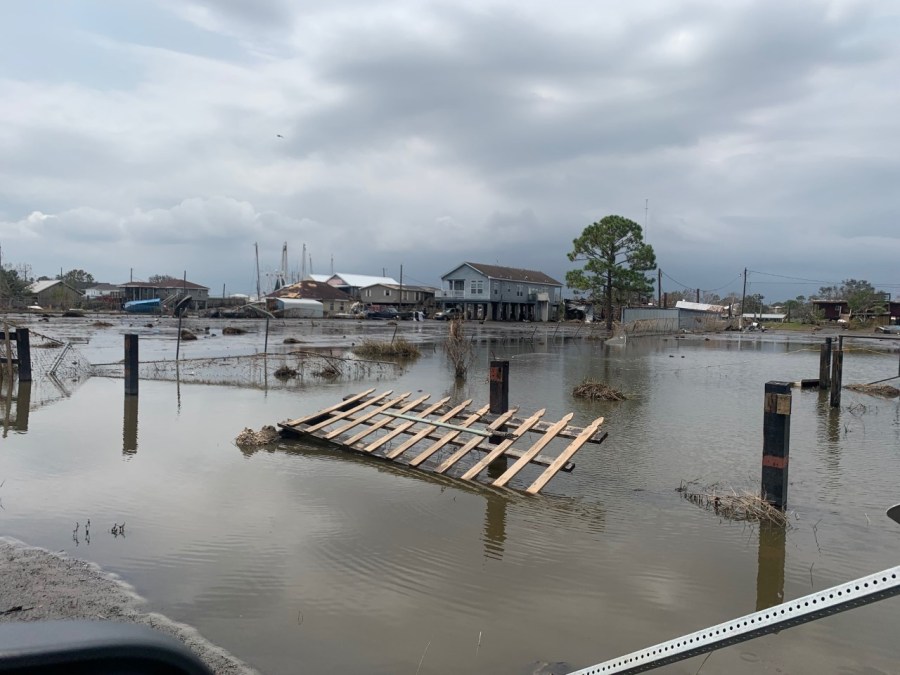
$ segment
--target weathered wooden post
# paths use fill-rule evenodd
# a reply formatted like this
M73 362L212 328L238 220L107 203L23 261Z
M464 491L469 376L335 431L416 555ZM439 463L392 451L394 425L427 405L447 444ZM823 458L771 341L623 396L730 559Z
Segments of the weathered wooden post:
M495 414L501 414L509 410L509 360L492 360L490 363L490 413Z
M819 377L819 384L820 390L825 390L829 387L832 349L832 337L827 337L821 347Z
M838 350L833 354L832 363L832 368L830 386L830 404L832 408L839 408L841 404L842 374L843 354L843 335L838 338Z
M139 366L139 336L136 334L126 334L124 338L125 356L124 360L125 392L126 395L138 395Z
M267 315L266 320L265 334L264 349L264 354L268 353L267 352L267 348L269 333L269 318Z
M762 464L761 490L763 498L777 508L785 509L787 503L789 451L790 447L790 421L792 396L791 394L791 382L772 381L765 383L764 416L764 440Z
M20 380L18 384L16 403L16 411L15 430L27 432L30 412L31 392L32 384L30 380L25 381Z
M490 383L490 413L498 415L509 411L509 360L490 360ZM507 468L506 455L502 455L488 466L488 475L493 478L499 477ZM490 437L489 442L493 444L498 444L502 441L500 437ZM505 431L505 424L498 428L499 433Z
M18 370L19 382L32 382L32 376L30 350L30 336L29 329L20 327L15 329L15 333L17 348Z

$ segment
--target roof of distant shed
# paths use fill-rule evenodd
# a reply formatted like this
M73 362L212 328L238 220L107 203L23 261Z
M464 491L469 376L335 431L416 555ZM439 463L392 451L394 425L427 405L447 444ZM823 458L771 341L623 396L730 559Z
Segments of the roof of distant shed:
M464 263L484 275L490 278L519 282L527 282L545 284L558 286L562 286L562 284L543 272L521 268L516 268L469 262Z
M132 281L119 284L120 288L140 288L163 289L183 289L181 288L200 290L209 290L208 287L188 281L180 279L171 278L152 283L150 282Z
M350 301L354 300L351 296L338 288L325 283L308 279L284 287L271 294L271 297L286 298L302 298L316 300L329 300Z
M400 291L401 287L404 291L432 293L436 293L439 289L433 287L412 285L403 285L402 288L399 284L373 284L371 287L380 286ZM369 287L363 287L366 288L371 288Z
M39 294L56 285L60 284L79 294L83 294L83 292L74 288L61 280L44 280L40 281L37 281L31 284L28 288L28 292L34 294Z
M378 284L399 284L395 279L388 277L382 277L353 274L338 273L329 277L329 281L334 280L339 280L343 282L339 285L357 288L362 288Z

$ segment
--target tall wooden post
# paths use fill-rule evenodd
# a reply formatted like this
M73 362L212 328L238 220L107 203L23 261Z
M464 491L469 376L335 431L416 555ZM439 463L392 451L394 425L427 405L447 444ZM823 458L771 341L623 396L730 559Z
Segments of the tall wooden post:
M501 414L509 410L509 360L492 360L490 363L490 412L493 414Z
M136 334L126 334L124 338L125 356L124 360L125 390L126 395L138 395L139 366L139 336Z
M16 329L15 333L17 346L18 370L19 382L32 382L32 376L30 350L30 336L29 329L20 327Z
M269 335L269 318L267 315L266 320L265 331L264 350L264 354L268 353L267 352L267 348Z
M829 388L832 350L832 337L827 337L821 347L820 358L819 383L820 391Z
M830 387L830 404L832 408L839 408L841 404L842 374L843 356L843 349L842 344L844 336L840 336L838 340L838 349L834 352L832 360L832 367Z
M29 416L30 412L31 392L32 384L30 380L26 381L20 380L18 384L16 403L16 415L15 430L28 432Z
M788 483L788 469L790 442L791 382L771 381L765 384L763 446L761 489L763 498L777 508L785 509L787 503Z

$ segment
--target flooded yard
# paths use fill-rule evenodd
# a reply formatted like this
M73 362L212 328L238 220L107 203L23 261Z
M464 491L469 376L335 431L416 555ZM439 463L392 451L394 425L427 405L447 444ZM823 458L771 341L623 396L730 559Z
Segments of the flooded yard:
M641 338L615 348L568 331L569 339L521 326L513 336L478 327L477 358L466 384L455 387L446 357L434 342L446 326L403 324L397 329L423 345L423 357L401 368L380 369L360 378L240 387L141 380L139 398L125 400L122 379L93 377L29 414L27 429L11 429L0 444L0 533L97 563L133 584L152 609L196 627L208 638L267 674L308 672L516 674L530 672L535 661L585 666L890 566L900 562L900 530L883 515L887 506L900 501L900 402L844 391L841 410L829 409L826 392L793 390L788 530L727 522L687 501L676 490L683 479L758 488L762 447L763 383L817 377L820 340L780 335ZM581 450L573 473L556 476L539 497L504 494L288 439L252 452L233 445L238 432L307 414L370 386L488 402L487 363L491 357L510 359L510 402L526 413L546 406L548 420L575 411L574 425L605 415L608 441ZM885 601L713 653L702 672L757 673L897 673L896 600ZM898 373L897 347L852 343L844 361L844 383L873 381ZM335 323L293 330L283 326L270 335L278 348L289 331L312 348L328 347L341 355L354 334L390 336L394 327ZM81 340L80 351L94 364L121 360L123 324L95 331L73 324L57 331ZM187 358L262 351L258 321L253 330L222 347L224 335L181 345ZM628 394L623 402L588 402L572 398L572 388L590 375ZM174 331L143 327L141 361L174 357ZM657 671L696 674L702 656ZM71 530L89 518L94 525L89 542ZM125 522L125 536L113 536L111 526Z

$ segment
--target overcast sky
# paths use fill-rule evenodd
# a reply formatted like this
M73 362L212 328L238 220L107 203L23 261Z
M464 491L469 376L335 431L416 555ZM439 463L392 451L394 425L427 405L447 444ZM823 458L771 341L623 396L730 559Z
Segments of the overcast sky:
M258 241L264 288L287 241L290 271L297 274L304 242L316 273L335 271L398 276L403 264L405 281L439 285L440 276L464 260L538 269L563 280L572 241L588 223L615 213L645 224L669 291L685 286L739 291L742 268L811 280L805 283L751 273L749 290L772 300L811 294L824 282L863 277L900 296L900 5L891 1L647 1L627 3L580 1L357 0L318 2L275 0L39 1L4 3L0 13L0 241L3 264L29 264L35 277L80 267L111 283L170 273L209 286L213 292L255 292L254 243Z

